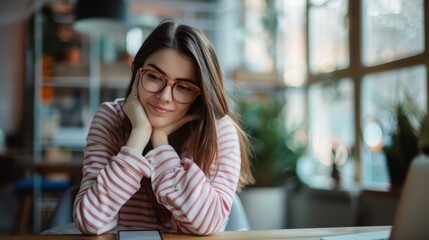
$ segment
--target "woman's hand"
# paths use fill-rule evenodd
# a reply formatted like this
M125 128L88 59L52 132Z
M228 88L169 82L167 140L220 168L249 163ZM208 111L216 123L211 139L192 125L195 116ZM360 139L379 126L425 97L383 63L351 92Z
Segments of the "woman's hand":
M132 130L129 138L126 145L133 148L142 153L144 149L149 141L152 131L152 127L148 119L144 109L139 99L137 87L138 79L136 78L132 87L132 89L123 107L123 109L130 121L132 126Z
M178 120L168 125L162 127L156 128L154 128L152 133L151 140L153 147L155 148L162 145L168 144L168 136L175 131L181 127L185 124L191 121L198 119L200 117L197 115L185 115L185 116Z
M151 125L149 121L141 103L140 102L138 94L138 77L136 76L130 93L127 98L126 102L123 107L123 109L125 113L129 119L132 125L132 129L143 129L152 131L151 130Z
M139 100L139 96L135 93L131 92L129 96L127 98L126 102L123 107L123 109L125 113L129 119L132 125L132 129L144 129L152 131L151 130L151 126L144 110Z

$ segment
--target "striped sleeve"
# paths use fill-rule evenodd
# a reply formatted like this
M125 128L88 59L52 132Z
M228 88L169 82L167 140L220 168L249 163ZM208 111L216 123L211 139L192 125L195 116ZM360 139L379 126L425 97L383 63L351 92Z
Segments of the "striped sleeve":
M149 177L152 171L152 167L143 156L131 148L125 147L119 147L121 141L119 138L123 132L121 113L122 109L121 105L112 103L103 103L95 115L90 127L84 152L84 157L83 176L80 188L74 203L73 216L76 227L84 233L98 235L109 231L116 227L118 222L118 213L122 206L137 192L140 187L140 182L143 177Z
M239 140L237 132L230 118L227 116L217 121L218 148L217 159L211 167L211 174L207 177L202 170L190 159L185 158L181 159L179 157L172 147L168 145L161 146L149 152L146 157L153 167L152 178L152 185L157 200L167 208L172 214L172 223L179 231L191 234L206 235L217 232L226 220L229 214L238 182L240 172L241 160Z

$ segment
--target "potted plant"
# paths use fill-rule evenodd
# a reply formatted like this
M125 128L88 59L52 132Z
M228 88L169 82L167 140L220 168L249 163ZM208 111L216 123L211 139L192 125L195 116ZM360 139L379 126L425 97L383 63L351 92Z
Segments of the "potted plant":
M253 151L251 158L252 162L252 172L255 179L255 184L249 188L245 189L241 195L245 207L248 213L250 222L254 229L267 229L284 228L286 224L286 188L285 184L289 179L297 180L296 167L297 160L304 151L305 147L295 143L295 129L286 129L284 112L285 102L283 96L284 92L283 89L276 89L271 92L254 92L242 95L239 104L239 111L244 129L250 135L250 141ZM270 203L261 205L261 202Z
M421 152L426 155L429 155L429 116L427 113L421 118L420 123L420 128L418 133L419 145Z
M304 150L303 146L292 147L294 142L296 129L285 129L285 119L283 110L285 103L282 99L274 98L270 95L260 94L255 97L248 98L240 103L240 113L245 131L249 134L253 152L252 160L253 166L253 174L255 178L255 186L264 187L280 186L288 179L296 177L296 162Z
M408 169L412 161L419 153L419 140L416 131L413 127L407 115L403 105L397 105L395 112L396 124L396 128L392 134L391 133L392 143L389 145L382 148L386 157L388 170L389 175L392 188L394 188L402 186L405 180Z

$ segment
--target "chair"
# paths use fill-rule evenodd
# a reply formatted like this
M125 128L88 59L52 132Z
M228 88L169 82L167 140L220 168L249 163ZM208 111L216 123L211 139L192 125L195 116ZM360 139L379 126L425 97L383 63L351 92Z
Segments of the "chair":
M73 204L75 197L79 190L79 185L74 185L67 190L61 198L55 210L52 214L45 229L47 230L73 222ZM231 231L250 230L250 225L245 210L239 197L236 193L234 199L231 209L231 212L226 226L224 231Z
M251 230L247 215L240 199L238 195L239 194L235 194L234 199L229 217L228 222L226 226L225 231L234 231Z
M16 192L20 199L21 209L17 214L15 221L15 225L13 231L16 234L22 235L23 234L27 234L31 221L33 209L34 195L34 177L24 177L16 182L14 185L15 192ZM60 179L60 180L45 178L41 178L40 183L40 191L44 193L48 193L58 195L62 192L70 188L70 179Z
M73 186L67 189L62 196L59 201L54 211L51 215L45 227L45 229L51 229L57 226L58 226L73 222L73 205L75 197L77 194L79 190L79 185L73 185Z

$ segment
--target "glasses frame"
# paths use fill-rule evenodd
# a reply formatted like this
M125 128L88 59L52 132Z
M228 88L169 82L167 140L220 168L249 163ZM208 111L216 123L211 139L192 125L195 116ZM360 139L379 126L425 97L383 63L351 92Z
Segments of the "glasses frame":
M191 104L198 97L201 92L201 90L194 82L186 80L176 80L168 79L168 77L164 74L163 73L153 69L147 69L139 68L140 77L139 78L140 83L145 90L151 93L159 93L163 91L166 87L168 85L172 86L171 87L171 93L173 100L179 103L184 104ZM196 90L196 94L192 101L190 102L182 102L177 100L174 95L174 89L176 85L177 84L181 82L183 82L190 83L195 90ZM156 74L162 76L162 78L166 80L164 86L158 91L151 91L147 89L146 88L143 83L143 75L149 72L151 72Z

